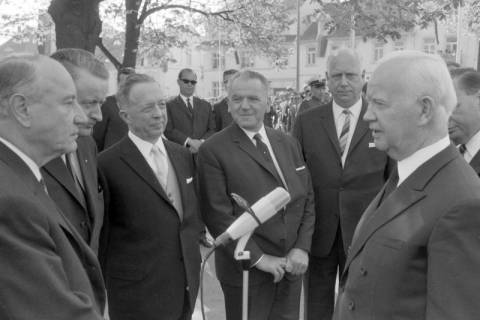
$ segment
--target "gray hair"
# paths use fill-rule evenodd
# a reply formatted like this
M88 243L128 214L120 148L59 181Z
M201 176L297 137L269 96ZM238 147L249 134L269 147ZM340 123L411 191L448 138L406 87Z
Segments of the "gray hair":
M29 97L36 97L38 92L37 83L38 78L37 73L37 67L43 57L39 55L18 55L14 56L8 57L0 61L0 105L3 105L3 101L8 99L13 95L19 92Z
M357 63L360 70L361 70L361 61L360 56L357 51L354 50L349 48L340 48L340 49L333 51L327 58L327 70L328 74L330 73L331 65L336 59L339 55L348 55L352 57Z
M233 75L230 79L228 83L227 89L228 93L230 93L232 86L235 81L239 79L248 80L259 80L262 84L266 92L268 93L269 84L268 81L264 75L258 72L251 70L246 69L238 72Z
M109 80L109 74L105 64L101 61L94 55L86 50L74 48L65 48L57 51L50 56L53 59L61 63L67 70L70 74L74 80L78 79L78 70L85 70L96 77L100 78L104 80Z
M144 83L156 83L155 79L148 75L144 74L134 73L136 74L131 74L127 76L124 82L120 85L116 94L116 99L120 109L124 109L128 107L130 103L129 95L134 85Z
M404 65L402 77L409 80L406 84L411 92L416 94L418 98L426 95L433 98L436 104L444 108L448 115L450 115L457 103L456 94L450 74L444 60L439 56L418 51L398 51L389 54L379 61L379 67L386 62Z

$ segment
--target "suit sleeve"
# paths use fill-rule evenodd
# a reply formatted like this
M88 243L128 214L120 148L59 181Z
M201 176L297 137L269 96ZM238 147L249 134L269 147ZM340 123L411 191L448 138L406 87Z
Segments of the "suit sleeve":
M55 240L49 235L49 223L32 203L11 199L1 199L0 204L0 252L0 319L28 320L33 319L65 319L86 320L101 320L102 316L96 311L91 300L86 293L71 290L61 259L57 254Z
M216 104L215 104L213 108L214 115L215 121L215 129L217 132L221 130L222 128L222 116L220 112L220 102Z
M302 249L307 252L310 252L311 246L312 236L314 231L315 225L315 208L314 195L311 178L307 168L305 164L303 163L307 172L307 181L305 186L306 192L306 196L304 208L304 212L303 216L298 232L298 237L295 243L294 247L297 248ZM296 152L301 160L302 158L300 144L296 141L295 142L297 148Z
M428 250L427 297L426 320L469 319L477 319L480 312L480 305L477 300L480 288L480 279L479 275L480 263L480 200L475 200L452 209L443 217L437 223L429 239Z
M228 192L227 179L221 165L216 157L209 147L201 146L198 155L198 168L197 170L199 195L203 219L210 233L216 238L222 233L235 221L233 204ZM263 252L251 238L246 247L250 252L252 262L256 262L261 256ZM235 244L231 243L226 247L231 253L232 259L234 254Z
M208 123L207 130L203 136L202 135L202 139L206 139L208 138L216 132L216 127L215 116L212 106L206 100L205 102L205 106L208 107Z
M165 137L169 140L177 143L181 145L184 145L188 136L180 131L181 130L176 129L173 123L173 112L175 111L171 110L176 107L174 102L172 100L171 102L167 102L167 113L168 119L166 127L164 133Z

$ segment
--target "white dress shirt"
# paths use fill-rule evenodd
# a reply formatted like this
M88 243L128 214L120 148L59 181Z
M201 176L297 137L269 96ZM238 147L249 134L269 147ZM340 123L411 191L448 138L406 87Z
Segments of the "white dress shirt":
M7 147L13 151L16 155L20 157L29 168L39 182L42 180L42 177L39 166L28 156L22 151L14 145L8 141L0 137L0 142L4 143Z
M463 156L468 163L470 163L474 156L479 152L480 148L480 129L478 132L473 135L469 141L465 144L466 150Z
M342 166L346 163L345 162L354 132L360 116L362 105L362 99L360 99L348 109L350 112L350 123L346 146L341 158ZM337 137L340 137L341 132L345 123L346 115L342 112L347 109L340 106L333 101L332 103L333 109L333 114L336 128L337 132Z
M161 136L155 144L153 144L140 138L134 134L129 130L128 136L138 149L149 165L154 172L156 172L156 164L154 159L151 153L153 146L157 146L164 155L168 156L163 142Z
M397 186L407 179L413 172L423 164L449 146L450 144L449 136L448 135L436 142L428 146L418 150L408 157L398 162L397 164L399 179Z

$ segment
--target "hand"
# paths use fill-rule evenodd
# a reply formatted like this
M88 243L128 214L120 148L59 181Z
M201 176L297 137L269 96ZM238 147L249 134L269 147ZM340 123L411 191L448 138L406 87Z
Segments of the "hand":
M297 248L293 248L288 253L286 258L287 262L285 270L293 275L301 275L305 273L308 267L309 258L307 252L301 249Z
M198 150L203 142L202 140L194 139L189 139L188 146L189 144L189 150L193 153L197 153L198 151Z
M260 260L255 266L257 268L262 271L267 272L273 275L274 279L274 283L279 282L283 277L285 272L286 262L286 257L280 257L272 256L265 253Z

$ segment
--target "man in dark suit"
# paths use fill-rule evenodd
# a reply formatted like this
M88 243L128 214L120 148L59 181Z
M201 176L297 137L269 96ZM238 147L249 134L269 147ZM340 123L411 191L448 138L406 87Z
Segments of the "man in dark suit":
M397 168L384 187L369 205L357 227L342 276L338 299L335 309L334 319L420 319L424 320L477 319L480 312L478 301L480 258L480 242L478 238L480 227L480 181L473 170L462 158L454 146L450 144L448 133L448 118L456 104L455 92L445 63L440 57L416 51L402 51L386 56L374 71L368 85L367 94L369 105L364 117L369 124L376 147L397 161Z
M299 107L298 106L297 114L304 112L312 108L321 106L328 103L329 97L328 93L326 93L326 87L325 80L317 77L313 77L315 78L310 79L308 83L309 87L310 87L311 97L308 99L303 100Z
M361 99L362 80L360 62L357 54L351 50L341 49L327 59L329 89L333 96L333 101L326 105L299 114L293 132L301 144L307 165L311 173L315 198L316 223L313 237L309 270L307 319L331 319L333 311L337 270L342 270L355 228L363 211L379 190L388 176L388 158L385 153L375 149L371 141L367 123L361 119L367 108L366 102Z
M99 264L94 254L47 194L40 171L42 165L61 154L75 150L79 124L87 120L75 99L75 86L69 74L58 62L43 56L9 57L0 63L0 289L0 319L101 320L105 301L105 292Z
M129 126L128 136L99 155L99 165L106 178L109 193L108 218L101 250L106 256L102 259L108 292L110 315L112 320L133 319L151 320L158 319L186 320L191 318L199 286L199 272L201 259L198 242L198 203L195 192L193 157L187 149L161 138L167 122L166 100L158 84L148 75L134 74L127 77L117 93L121 116Z
M220 131L228 126L232 123L232 117L228 109L228 98L226 95L222 100L218 102L213 106L215 118L216 131ZM234 69L230 69L223 72L223 85L226 90L229 79L236 73L239 71Z
M119 108L114 94L107 97L101 108L102 116L102 120L97 122L94 126L92 135L97 145L98 152L100 152L114 144L128 134L128 127L124 121L121 118L119 114ZM119 86L129 74L135 73L135 69L126 67L119 70L117 76L117 86Z
M246 247L251 252L249 291L249 319L298 319L302 277L308 266L308 256L314 224L313 197L309 173L302 158L298 144L292 137L264 126L263 121L267 106L268 83L264 76L256 72L246 70L235 74L230 81L228 90L229 100L229 107L234 123L205 142L200 149L198 159L199 190L204 220L210 232L216 237L224 231L244 211L239 207L234 205L229 193L237 193L252 204L277 187L284 187L290 193L291 199L289 204L256 230ZM226 319L231 320L241 319L242 311L242 265L233 256L234 244L225 247L218 248L215 254L216 270L225 298Z
M69 72L74 80L77 92L77 99L84 112L87 116L87 120L79 126L79 137L77 141L78 147L76 151L63 155L49 162L41 169L50 195L75 228L96 253L98 252L98 245L101 228L103 223L104 209L103 191L99 184L97 168L97 152L95 143L91 136L93 125L102 119L100 107L104 101L108 88L108 72L103 63L92 54L84 50L68 48L59 50L50 56L61 63Z
M480 73L475 71L470 71L453 78L457 97L458 103L453 111L449 121L449 132L452 142L459 146L459 150L467 162L468 162L480 176L480 85Z
M177 82L180 89L180 94L171 100L167 102L168 120L167 126L165 130L165 137L172 141L189 148L192 153L197 153L200 146L203 142L215 132L215 120L212 108L209 102L200 98L193 96L198 78L192 69L183 69L179 72Z

